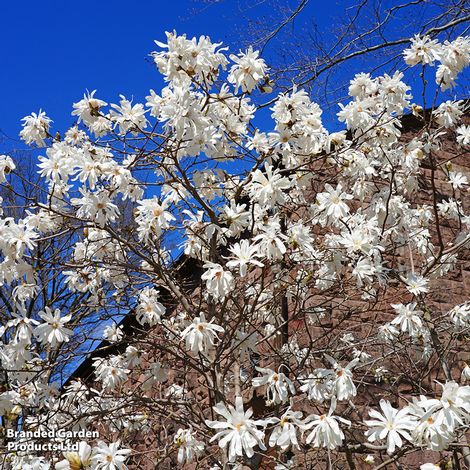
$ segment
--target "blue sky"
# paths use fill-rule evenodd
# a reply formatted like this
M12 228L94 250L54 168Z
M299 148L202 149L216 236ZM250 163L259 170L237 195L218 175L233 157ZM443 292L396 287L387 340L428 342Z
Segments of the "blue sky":
M156 49L153 39L165 40L164 31L176 29L180 33L186 32L189 36L207 34L215 41L223 41L232 45L247 37L243 17L267 19L273 14L268 0L222 0L206 6L202 0L136 0L132 2L120 0L80 0L73 2L61 0L24 0L20 2L5 0L2 5L3 22L0 32L2 74L0 74L0 86L3 92L0 119L0 150L25 149L25 145L17 140L22 117L41 108L54 120L53 131L66 129L75 122L70 114L72 103L78 101L86 90L98 89L98 96L109 102L118 102L120 93L142 101L150 88L161 89L163 82L147 54ZM348 7L356 4L356 0L336 0L325 2L311 0L302 15L289 30L307 35L313 33L313 23L327 36L335 26L333 15L342 15ZM281 5L297 6L299 0L281 0ZM265 52L268 59L278 45L275 41ZM384 0L384 4L392 5L394 1ZM348 69L348 79L354 73Z
M244 15L262 15L268 13L265 3L247 10L241 5L237 8L237 2L217 4L205 7L200 3L189 0L136 0L132 2L120 0L79 0L74 2L47 0L42 1L28 0L17 2L6 0L2 5L3 22L0 32L2 74L0 74L0 86L3 92L0 119L0 128L8 137L16 139L20 128L20 118L41 108L54 120L53 130L65 129L74 122L70 115L72 103L78 101L86 90L98 89L98 96L108 101L117 102L120 93L140 99L146 96L149 88L159 89L162 85L158 72L148 58L148 54L156 48L153 39L165 40L164 31L176 29L180 33L186 32L189 36L205 34L218 41L231 42L236 35L244 34L238 28ZM24 148L21 143L9 140L2 145ZM326 18L321 9L315 8L315 17Z

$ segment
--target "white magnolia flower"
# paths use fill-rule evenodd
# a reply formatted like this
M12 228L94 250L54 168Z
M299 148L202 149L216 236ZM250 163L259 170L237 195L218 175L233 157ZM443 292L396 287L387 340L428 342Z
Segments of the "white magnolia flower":
M168 377L168 370L162 366L160 362L156 361L151 364L149 368L144 374L144 381L142 385L142 390L147 391L151 390L156 383L160 383L166 381Z
M437 40L433 40L428 36L419 37L421 36L416 35L411 40L411 46L404 51L404 58L407 64L413 66L419 64L428 64L432 65L435 61L440 59L441 48L440 47Z
M450 171L449 174L449 181L451 184L454 190L461 189L466 185L468 185L468 181L467 176L460 172Z
M16 166L10 156L4 155L0 155L0 183L2 183L6 181L6 175L7 175L13 171L16 167Z
M455 101L448 100L440 105L433 113L435 117L438 124L447 128L450 128L456 125L460 120L463 113L462 108L461 110L462 101Z
M458 305L453 308L449 311L449 315L452 321L457 328L467 328L470 324L470 303L463 303L465 304Z
M289 459L287 462L283 463L278 463L274 468L274 470L294 470L295 468L295 463L293 459Z
M211 428L219 431L211 438L211 442L218 440L219 446L223 449L228 446L228 457L231 462L235 460L237 456L241 456L245 455L250 458L254 455L254 447L258 446L263 450L267 450L264 441L264 431L258 428L265 428L265 422L251 419L253 413L252 409L244 410L242 397L236 397L235 402L235 407L219 403L213 407L214 411L225 419L222 421L214 421L206 420L206 424Z
M456 129L457 137L457 142L461 145L470 145L470 125L461 125Z
M417 303L410 303L406 305L399 303L401 304L392 304L392 306L398 314L398 315L390 324L399 326L402 332L408 332L409 336L415 337L422 333L424 326L421 316L423 312L419 310L415 310Z
M113 390L127 380L130 370L125 367L125 360L119 356L112 356L106 359L97 357L93 361L93 365L97 379L97 380L101 382L106 389Z
M423 293L427 293L429 291L428 286L428 280L422 276L414 274L410 274L405 280L407 290L414 295L418 295Z
M335 190L330 184L325 184L325 190L327 191L317 194L318 211L325 211L327 217L331 217L336 220L343 218L349 213L349 208L345 201L353 199L353 196L343 191L340 183Z
M33 143L40 147L44 146L46 137L49 137L49 130L52 120L46 116L46 113L40 110L38 114L33 112L31 115L27 116L22 119L23 123L23 128L20 133L20 137L29 145Z
M312 443L313 447L323 447L332 450L341 445L344 438L344 434L339 425L338 421L350 427L351 422L341 417L332 415L334 406L332 406L328 414L319 415L313 414L306 418L305 423L305 429L308 430L312 429L305 442L308 444Z
M192 323L181 332L182 337L186 342L186 348L195 354L202 353L207 353L214 345L215 339L218 339L217 332L223 333L225 331L223 327L213 324L213 318L210 322L206 322L204 313L201 313L199 317L195 317Z
M247 240L242 240L242 241L233 245L230 249L230 251L233 255L226 265L230 268L239 268L239 272L241 277L246 277L248 265L252 265L260 267L265 266L261 262L256 259L259 255L259 248L255 245L250 245L250 242Z
M124 134L129 131L136 133L138 129L146 129L148 122L145 116L146 112L144 105L139 103L132 105L132 101L127 100L124 95L120 95L120 105L111 104L112 109L110 112L110 117L119 127L119 133Z
M117 206L113 203L108 191L104 190L93 192L89 192L82 188L80 190L82 197L80 198L72 198L71 201L72 205L79 206L76 216L80 218L90 219L96 222L100 227L104 227L107 222L112 222L117 218L119 211Z
M251 45L246 52L240 52L238 56L231 54L230 59L235 63L231 68L227 80L231 83L235 85L235 91L238 91L238 88L242 88L243 92L251 92L266 75L267 67L265 61L261 58L259 58L259 51L253 51Z
M417 404L433 413L433 418L437 425L444 425L453 430L458 425L462 425L465 419L470 419L470 386L459 386L455 381L449 381L444 384L440 384L443 389L442 394L440 399L428 399L424 397Z
M225 271L220 264L208 262L202 266L208 270L201 276L201 279L206 281L208 293L217 299L222 299L232 290L234 283L233 277L230 271Z
M201 454L204 449L204 445L202 441L197 440L195 436L195 432L191 428L187 429L182 429L180 428L175 435L173 441L175 445L178 449L178 454L177 458L180 465L191 462Z
M289 189L291 185L289 179L281 175L280 171L266 162L264 166L264 171L257 169L252 175L251 181L247 186L251 198L257 202L262 206L272 207L278 204L282 204L285 200L285 191Z
M87 468L91 465L92 449L89 444L83 441L79 443L79 447L78 452L64 452L65 459L56 463L55 468L57 470L74 470L83 468Z
M295 393L295 389L292 382L284 373L276 372L272 369L256 367L257 371L263 373L262 377L256 377L252 379L253 387L259 387L267 384L267 396L269 401L275 404L286 402L290 392L293 396Z
M281 233L276 227L271 225L262 229L261 233L254 238L254 242L257 242L261 253L269 260L279 260L286 253L287 249L284 243L286 236Z
M434 405L426 401L426 397L421 396L419 400L414 397L413 402L409 407L410 411L417 419L416 425L412 432L413 443L418 446L423 446L435 451L442 451L446 449L453 437L453 430L449 428L441 422L437 422L434 410Z
M92 125L101 115L100 111L102 107L107 106L107 103L99 99L94 97L96 90L93 90L91 93L87 91L84 95L83 99L78 102L73 104L74 109L71 115L78 116L78 122L82 121L88 126Z
M31 340L33 332L33 327L40 323L36 320L32 319L28 317L28 311L24 308L22 304L18 304L17 308L17 312L11 312L12 317L6 324L6 329L11 327L16 328L15 340L20 343L29 344ZM3 328L2 335L3 337L4 330Z
M259 339L257 332L252 332L248 333L241 330L237 330L234 338L232 343L235 349L239 353L241 361L242 360L250 356L250 354L257 351L257 346Z
M112 342L116 342L120 341L123 337L123 335L122 326L113 323L113 324L106 327L103 332L103 338L108 341Z
M120 445L120 441L119 440L110 444L109 445L99 440L97 447L93 449L92 463L95 465L94 470L127 470L127 467L124 463L131 452L131 449L119 449Z
M19 393L13 390L9 390L0 394L0 414L5 415L13 410L17 405L17 404L21 402L21 397Z
M329 369L318 368L306 377L300 379L301 383L303 383L300 388L302 392L306 393L309 399L321 403L331 398L333 392L335 375L333 371Z
M297 438L297 430L304 430L304 422L301 420L302 416L302 412L298 411L292 411L290 406L280 418L275 417L271 418L266 421L269 424L274 424L276 425L272 431L269 440L270 447L279 446L283 452L291 446L301 450Z
M357 395L357 391L352 379L353 378L352 369L359 363L360 359L356 358L349 362L346 366L342 367L339 363L330 356L326 355L327 360L333 365L335 377L333 380L333 392L338 400L347 400Z
M222 218L226 222L229 227L230 232L232 236L236 236L240 234L244 229L246 229L250 222L250 212L246 210L246 204L237 204L232 201L230 206L226 205L223 208Z
M470 367L466 362L461 372L461 381L464 382L469 382L470 380Z
M403 438L409 441L413 440L409 432L414 429L416 425L416 421L413 416L409 414L409 409L406 407L401 410L395 409L388 401L381 399L379 404L383 414L375 410L369 410L369 415L374 419L365 421L365 423L370 429L365 433L368 437L368 441L373 442L379 439L386 439L387 443L387 452L391 454L395 451L395 448L403 445Z
M145 287L139 294L139 303L136 310L136 317L138 322L142 325L148 324L150 327L154 326L161 321L161 317L165 314L166 310L165 306L159 301L159 291L153 288Z
M45 310L39 313L39 317L43 319L45 323L41 324L35 328L34 332L39 341L43 344L47 344L54 348L61 343L69 341L69 337L73 334L73 330L66 328L64 325L70 321L72 317L70 314L63 317L60 316L60 309L55 309L54 313L49 307L45 307Z
M173 398L184 398L187 393L187 390L183 387L175 383L169 386L165 394L165 396Z
M151 235L160 236L163 230L170 228L170 223L176 218L167 210L170 204L169 198L162 201L160 201L156 196L151 199L145 199L138 202L137 214L136 221L138 225L139 238L142 240L147 241Z

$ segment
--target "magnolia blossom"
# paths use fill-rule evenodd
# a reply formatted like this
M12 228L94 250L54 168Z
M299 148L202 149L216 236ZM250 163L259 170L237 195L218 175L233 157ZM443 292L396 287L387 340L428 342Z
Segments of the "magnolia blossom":
M263 229L261 233L254 238L254 241L258 243L259 249L262 254L269 260L279 260L286 253L287 249L284 243L286 236L281 233L277 228L271 225L269 228Z
M119 341L123 338L123 334L122 327L116 324L113 324L106 327L103 332L103 338L111 342L115 342Z
M88 467L91 465L92 449L90 445L82 440L79 444L78 452L64 452L65 459L58 462L55 466L55 470L74 470Z
M182 338L186 340L186 348L195 354L202 353L207 353L209 349L213 347L215 339L218 338L217 334L218 332L223 333L225 329L220 326L212 323L214 319L209 322L206 322L205 315L201 312L200 317L195 317L192 323L185 329L181 333Z
M44 146L46 137L49 137L49 131L52 120L47 116L45 112L40 110L38 114L33 112L31 115L27 116L22 119L23 123L23 128L20 133L20 136L28 145L34 143L40 147Z
M245 277L247 272L248 265L252 265L260 267L265 266L259 261L256 258L260 256L256 245L250 245L249 240L242 240L241 242L233 245L230 250L233 255L233 259L227 262L227 266L231 268L239 267L239 272L241 277Z
M7 322L6 326L7 328L12 327L16 327L16 335L15 340L21 343L29 344L31 340L33 332L33 327L36 325L40 325L38 321L28 317L28 313L25 308L20 305L17 312L12 312L12 319ZM5 329L2 329L2 334L4 333Z
M338 421L350 427L351 422L341 417L332 415L333 411L333 407L331 407L328 414L319 415L313 414L306 418L305 423L305 429L308 430L312 429L305 440L307 444L313 443L311 444L315 447L323 447L332 450L341 445L344 438L344 432L340 429Z
M464 187L462 186L468 185L468 180L466 176L463 173L459 172L450 171L449 174L449 181L451 184L454 190L461 189Z
M461 108L463 102L459 101L455 102L450 100L448 100L440 105L433 113L435 117L438 124L448 128L455 126L459 122L463 112Z
M466 146L470 145L470 125L461 125L456 129L457 137L457 141L460 145L464 145Z
M145 371L142 386L142 390L146 392L152 389L152 388L156 383L165 382L168 377L168 370L163 367L161 363L157 361L157 362L152 363L147 371Z
M119 449L120 445L120 441L119 440L110 444L106 444L102 441L99 441L97 446L93 450L92 462L95 466L95 470L127 470L127 467L124 463L131 452L131 449Z
M353 198L353 196L343 191L340 183L335 190L331 185L327 184L325 186L326 191L321 193L317 194L318 209L320 212L325 211L327 217L332 217L335 219L339 219L345 217L349 212L349 208L345 201Z
M442 451L447 448L453 437L453 429L446 426L442 421L440 423L436 418L432 403L429 403L423 395L419 399L413 398L413 403L409 406L410 412L417 420L416 426L412 432L413 444L423 446L435 451Z
M416 65L420 63L425 64L433 64L435 60L439 60L441 51L437 40L433 40L428 36L419 37L421 36L416 35L411 40L411 48L404 50L404 57L407 64L412 65Z
M179 428L174 437L174 443L178 449L178 463L181 465L192 462L193 460L201 454L204 449L204 444L200 441L195 438L195 434L192 428L187 429L183 429Z
M85 190L81 189L82 198L73 198L71 201L72 204L79 207L77 211L77 217L89 219L97 223L98 227L103 227L107 224L105 223L114 221L118 215L118 208L112 201L108 192L104 190L93 192L89 192Z
M466 362L461 372L461 381L464 382L470 382L470 367Z
M437 69L436 74L436 83L440 86L443 91L454 86L456 77L461 71L465 67L470 63L470 42L468 37L458 37L452 42L447 41L439 44L437 39L432 39L428 36L421 37L417 35L411 41L411 47L404 51L405 60L408 64L413 66L418 64L429 65L433 65L436 60L441 63Z
M0 183L2 183L6 181L6 175L7 175L13 171L16 167L16 166L10 156L4 155L0 155Z
M423 277L419 275L414 274L410 274L405 280L408 291L415 295L417 295L428 292L428 280Z
M271 207L278 203L282 203L285 199L285 195L284 191L290 188L291 184L287 178L281 175L280 171L267 163L264 166L264 171L256 170L253 174L248 187L249 189L250 197L256 201L262 206L266 206Z
M241 87L243 92L251 92L265 76L267 69L266 64L262 58L259 58L259 51L254 51L251 46L250 46L246 52L240 52L238 56L234 55L230 55L230 59L235 63L231 68L227 79L231 83L235 85L236 91Z
M256 353L257 349L257 345L259 338L257 332L252 332L248 333L237 329L235 336L233 340L233 345L240 356L241 361L242 360L250 356L251 353Z
M135 221L138 223L139 237L144 240L148 240L149 236L153 234L160 237L162 230L169 228L171 221L175 220L175 218L167 209L170 203L168 199L164 200L161 203L158 198L154 197L155 198L139 201L138 214Z
M332 370L320 368L315 370L307 376L300 379L302 384L300 388L301 392L307 393L308 399L322 403L331 397L333 392L335 375Z
M201 280L205 280L208 292L217 299L223 299L232 289L234 282L232 274L228 271L224 270L220 264L208 262L202 266L208 270L201 276Z
M458 305L451 309L448 314L453 322L457 328L464 328L470 325L470 303L466 303L464 304Z
M78 116L78 122L82 121L89 126L93 124L99 117L101 108L102 108L108 104L104 101L95 97L96 90L91 91L93 92L88 92L84 95L83 99L78 102L73 104L74 109L71 115Z
M256 367L257 371L263 373L262 377L257 377L253 378L253 386L256 387L267 385L267 396L269 401L275 404L286 402L290 393L294 395L295 393L295 388L292 382L284 373L276 372L272 369Z
M442 394L440 399L432 399L424 398L418 402L418 405L432 411L435 422L439 425L443 424L447 427L452 430L458 425L463 423L470 415L470 386L459 386L455 381L450 381L444 384L440 384L443 389Z
M59 309L55 309L53 313L49 307L45 307L45 310L40 312L39 315L45 322L36 327L34 331L35 334L41 343L50 345L51 348L55 348L58 344L69 341L69 337L73 334L73 330L66 328L64 325L70 321L72 317L70 314L63 317L61 317L61 313Z
M206 424L213 429L220 430L211 438L211 442L217 440L220 447L224 449L228 444L228 457L231 462L235 460L237 456L243 456L252 457L254 454L254 447L259 446L261 450L266 450L264 443L264 431L258 428L264 428L265 422L251 419L253 412L251 408L244 412L243 401L242 397L235 397L235 407L219 403L213 407L214 411L225 419L222 421L214 421L206 420Z
M102 382L103 385L106 389L113 390L127 380L130 370L125 367L122 359L118 356L112 356L108 359L98 358L94 359L93 365L97 379Z
M247 208L245 204L236 204L232 202L230 206L226 205L223 209L223 218L229 226L229 229L232 235L235 236L239 235L244 229L246 229L250 221L250 213L245 209Z
M301 450L297 438L297 432L304 429L304 422L301 420L302 416L302 412L298 411L294 411L289 407L283 415L279 418L276 417L270 418L265 422L268 424L276 424L270 435L269 442L270 447L278 446L284 451L286 450L291 446Z
M159 301L159 291L153 288L145 287L139 294L139 303L136 310L136 318L141 325L148 324L152 327L159 323L166 310L165 306Z
M111 104L112 109L110 112L110 117L119 127L119 133L124 134L130 130L135 133L135 129L146 129L148 122L145 116L147 111L144 108L143 104L138 103L134 105L122 95L120 95L120 105Z
M369 410L369 416L374 419L365 421L365 423L370 429L365 433L368 437L368 441L373 442L379 439L386 439L387 443L387 452L391 454L395 451L395 448L403 446L403 438L409 441L412 439L409 432L415 428L416 422L413 416L409 414L409 409L405 407L401 410L392 407L391 403L383 399L379 402L383 415L375 410Z
M350 362L344 367L343 367L332 358L327 355L327 359L333 364L335 377L333 381L333 390L338 400L347 400L355 396L357 392L356 388L352 380L353 375L351 371L359 362L359 358L354 359Z
M390 324L399 326L402 332L408 332L410 336L416 336L421 333L424 327L423 322L421 317L422 313L420 310L415 310L417 303L411 303L406 305L399 303L401 304L392 304L392 306L398 314L398 315Z

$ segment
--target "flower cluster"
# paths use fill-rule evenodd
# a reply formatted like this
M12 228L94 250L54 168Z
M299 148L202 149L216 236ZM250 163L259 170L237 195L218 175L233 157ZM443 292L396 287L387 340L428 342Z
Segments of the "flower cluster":
M266 61L251 47L234 55L205 36L190 39L173 31L151 56L166 83L161 91L150 90L142 104L120 95L116 104L99 98L96 91L88 92L72 106L73 127L53 137L52 121L42 110L24 118L21 139L42 148L37 164L41 184L27 182L10 155L0 155L0 180L5 196L0 202L1 366L0 409L6 429L99 429L103 440L81 444L76 452L19 451L5 457L5 469L125 470L131 455L135 468L197 465L206 468L326 468L334 457L348 462L358 450L366 464L378 457L399 460L409 451L428 449L460 456L463 436L470 425L470 372L461 342L470 328L470 302L464 297L450 305L436 302L436 288L455 275L459 255L470 247L469 177L462 157L470 144L467 102L443 96L470 61L470 40L467 36L439 42L437 38L415 36L404 53L405 63L435 69L437 105L427 111L414 101L403 72L378 75L359 73L348 84L349 99L340 104L337 116L345 130L330 132L322 120L322 110L303 89L295 86L272 97L270 109L272 123L257 127L263 108L258 98L272 91ZM143 435L155 436L155 446L142 450ZM86 363L67 379L73 365L86 356ZM404 123L412 118L416 129L411 135ZM361 415L362 403L368 402L368 420Z

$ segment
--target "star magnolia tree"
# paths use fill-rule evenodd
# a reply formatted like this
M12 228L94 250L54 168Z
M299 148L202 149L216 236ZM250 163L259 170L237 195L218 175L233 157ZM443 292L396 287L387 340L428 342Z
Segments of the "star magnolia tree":
M470 38L462 37L441 43L426 36L411 39L403 61L422 70L422 97L434 88L436 99L431 106L415 104L402 72L374 77L363 72L350 80L348 104L342 105L337 117L348 130L330 133L322 124L322 112L304 90L295 88L272 98L271 123L257 128L257 111L265 93L273 93L266 62L252 48L233 56L205 36L196 40L170 33L152 56L167 85L160 92L150 91L145 103L135 103L125 97L110 105L91 92L72 106L78 123L60 136L43 110L25 117L21 137L28 144L44 148L37 165L41 181L34 183L35 197L20 192L30 184L10 156L0 156L0 178L5 194L15 194L15 205L4 196L0 238L1 260L2 341L0 351L3 382L0 399L3 429L2 469L56 469L195 468L348 468L370 464L382 469L426 449L442 452L421 467L425 470L451 458L458 469L470 463L465 434L470 426L470 371L467 365L457 376L451 364L470 328L470 304L463 303L441 312L429 298L431 289L453 272L460 252L470 247L470 217L461 198L468 186L467 176L452 167L452 161L470 149L470 127L463 122L465 102L440 99L470 60ZM99 430L100 438L72 439L75 449L23 448L19 445L45 442L13 431L56 432L81 430ZM64 381L94 340L105 339L91 361L92 379ZM410 140L401 138L401 116L412 111L421 125ZM444 139L450 139L457 151L443 159L438 152ZM135 318L133 330L118 324L124 316ZM437 178L447 187L448 197L438 197ZM364 328L354 331L351 321L360 317ZM431 188L423 200L420 186Z

